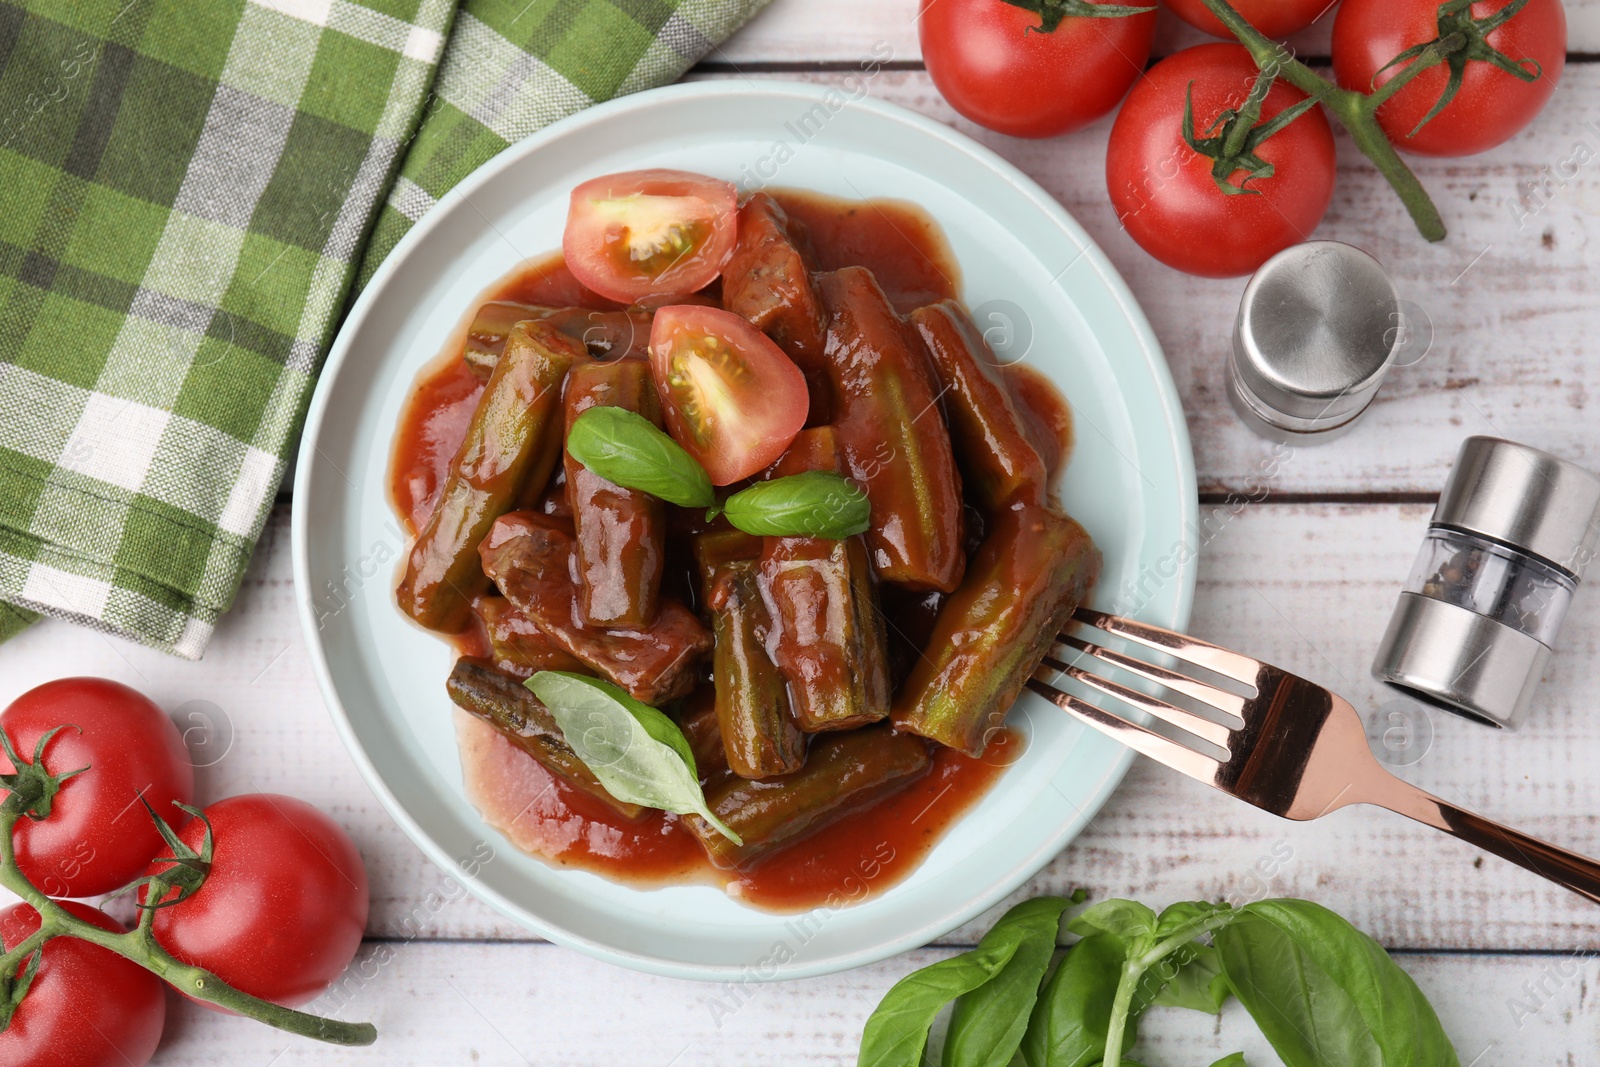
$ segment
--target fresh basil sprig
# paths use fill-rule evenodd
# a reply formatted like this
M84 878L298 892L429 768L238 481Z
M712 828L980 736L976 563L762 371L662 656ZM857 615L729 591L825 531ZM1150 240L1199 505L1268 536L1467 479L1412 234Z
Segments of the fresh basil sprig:
M870 526L870 505L865 492L854 482L832 472L808 471L755 484L729 497L721 507L730 523L743 532L759 536L805 536L832 539L842 539L865 531Z
M1287 1067L1404 1063L1414 1067L1459 1067L1459 1060L1432 1007L1410 979L1377 943L1331 911L1303 900L1263 900L1235 909L1226 904L1180 903L1157 913L1133 900L1106 900L1070 921L1067 930L1080 935L1040 987L1056 942L1056 922L1066 901L1044 898L1014 907L971 951L914 972L893 987L865 1025L858 1067L912 1067L920 1062L934 1017L946 1001L956 1000L941 1067L1001 1067L1019 1050L1027 1067L1136 1067L1125 1055L1134 1043L1136 1022L1150 1004L1164 1002L1216 1014L1230 993L1238 997ZM1241 1052L1218 1059L1212 1067L1247 1067ZM1017 1044L1018 1018L1028 1020Z
M855 482L831 472L811 471L758 483L719 502L706 470L667 434L637 412L612 406L596 406L581 413L569 430L565 449L588 469L619 486L644 492L682 507L708 508L708 519L724 513L733 526L755 536L800 536L841 539L866 531L870 524L870 505L864 491Z
M921 1064L929 1030L936 1015L949 1001L972 993L1005 976L1012 962L1019 962L1024 977L1032 976L1032 989L1017 989L1012 998L1019 1001L1026 991L1029 1006L1055 944L1061 914L1070 902L1063 898L1048 897L1027 901L1011 909L984 937L976 949L909 974L889 991L867 1022L858 1059L861 1067L917 1067ZM1028 1008L1013 1004L1004 1006L1006 1016L1026 1019ZM1045 962L1035 968L1041 946ZM1026 946L1030 949L1021 960L1016 959ZM998 1063L1009 1062L1010 1052ZM1002 1008L991 1003L984 1007Z
M706 508L715 503L715 494L708 473L690 454L644 416L625 408L601 405L585 410L572 424L565 443L568 453L585 467L616 485L644 492L683 507Z
M680 728L666 714L629 696L623 689L602 680L566 672L540 671L524 683L546 705L573 751L617 800L680 814L698 814L736 845L742 844L742 839L711 812L700 786L692 750Z

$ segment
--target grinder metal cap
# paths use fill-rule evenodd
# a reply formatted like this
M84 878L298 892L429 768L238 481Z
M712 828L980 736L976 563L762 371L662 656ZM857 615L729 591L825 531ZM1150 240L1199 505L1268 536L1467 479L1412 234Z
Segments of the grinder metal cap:
M1595 515L1600 505L1600 477L1581 467L1537 449L1498 438L1477 435L1463 442L1432 518L1432 524L1469 531L1535 555L1578 578L1594 553L1600 528Z
M1390 357L1399 335L1400 299L1392 279L1378 261L1360 249L1339 242L1312 241L1290 247L1267 261L1252 277L1244 292L1234 329L1234 352L1228 386L1235 408L1252 430L1274 439L1310 443L1329 440L1349 429L1375 396L1388 369Z

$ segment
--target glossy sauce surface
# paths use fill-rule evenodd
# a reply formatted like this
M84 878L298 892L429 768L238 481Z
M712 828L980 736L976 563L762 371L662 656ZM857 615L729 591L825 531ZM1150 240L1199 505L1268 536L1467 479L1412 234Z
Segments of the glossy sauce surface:
M1009 729L996 736L982 760L936 745L930 771L908 786L737 872L714 867L677 816L656 811L632 823L560 780L478 718L453 710L467 796L487 821L519 848L557 865L594 871L616 881L643 887L690 883L715 884L752 906L784 912L854 904L891 886L916 868L949 827L980 799L1026 746L1021 735ZM469 309L441 355L422 371L402 417L388 473L392 505L413 532L426 521L483 386L461 358L468 325L481 302L504 300L551 306L618 307L576 283L557 253L525 264L485 292ZM913 205L891 201L850 203L808 193L773 191L784 208L807 226L819 265L826 270L857 264L872 270L897 310L903 312L958 294L959 274L936 223ZM1040 433L1039 445L1053 471L1065 462L1071 438L1069 409L1049 381L1027 367L1010 367L1006 377ZM487 643L479 625L450 640L460 655L485 655Z

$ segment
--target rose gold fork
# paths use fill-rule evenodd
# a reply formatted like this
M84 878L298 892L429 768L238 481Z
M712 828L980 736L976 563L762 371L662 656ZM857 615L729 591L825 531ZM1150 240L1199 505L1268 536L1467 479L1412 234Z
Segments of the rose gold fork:
M1303 822L1355 803L1377 805L1448 833L1600 903L1600 863L1499 824L1425 792L1385 771L1372 754L1359 716L1347 701L1321 686L1256 659L1166 629L1087 609L1078 609L1074 621L1165 654L1188 667L1197 667L1255 691L1249 697L1064 633L1028 686L1101 732L1170 767L1276 815ZM1051 672L1059 672L1227 752L1219 759L1049 685ZM1085 669L1084 658L1063 651L1063 646L1182 695L1240 725L1228 726Z

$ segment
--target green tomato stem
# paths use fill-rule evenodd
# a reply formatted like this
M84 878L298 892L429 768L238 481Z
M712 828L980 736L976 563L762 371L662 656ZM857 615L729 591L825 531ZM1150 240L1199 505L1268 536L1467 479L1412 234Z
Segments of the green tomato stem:
M1378 92L1370 95L1344 89L1325 79L1295 57L1284 46L1268 38L1248 23L1226 0L1202 0L1209 11L1219 19L1249 51L1259 69L1272 70L1283 79L1319 101L1350 134L1357 147L1368 157L1397 193L1420 233L1429 241L1442 240L1448 233L1437 208L1418 179L1399 155L1376 119L1376 108L1423 69L1443 61L1443 50L1426 53L1399 73Z
M13 793L0 806L0 885L19 896L39 913L41 928L0 958L0 966L13 965L54 937L69 936L96 944L149 970L188 996L256 1020L286 1032L334 1044L353 1046L371 1045L376 1039L376 1028L368 1023L350 1023L307 1014L252 996L232 987L205 969L179 961L155 941L149 918L154 910L145 909L138 928L121 934L105 930L68 912L40 891L22 874L15 861L13 831L22 812ZM149 900L160 900L159 883L150 886Z

